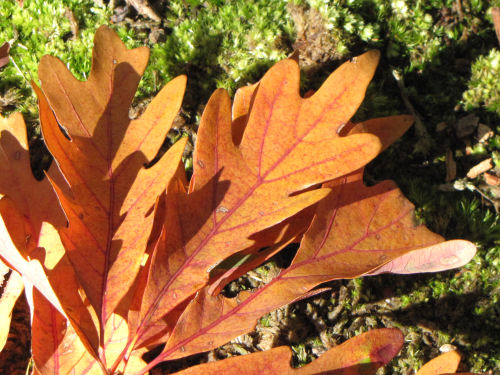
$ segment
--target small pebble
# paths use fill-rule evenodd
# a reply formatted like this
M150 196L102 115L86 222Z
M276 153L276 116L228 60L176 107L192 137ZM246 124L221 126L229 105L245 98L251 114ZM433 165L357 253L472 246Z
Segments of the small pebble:
M470 114L466 116L459 119L455 125L455 128L456 134L458 138L463 138L470 135L475 132L479 122L479 117L478 117L473 114Z
M454 345L450 344L443 344L439 349L440 352L443 353L444 353L456 350L457 349Z

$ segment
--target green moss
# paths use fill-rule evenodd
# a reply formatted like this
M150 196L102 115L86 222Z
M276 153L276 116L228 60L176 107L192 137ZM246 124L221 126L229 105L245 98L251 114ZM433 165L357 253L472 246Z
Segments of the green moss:
M157 73L160 81L167 81L179 74L189 74L188 91L185 103L188 109L196 109L201 104L206 102L208 97L215 88L227 88L232 94L237 87L258 80L268 67L287 56L292 50L286 46L286 41L291 39L293 30L290 17L286 10L286 2L277 0L269 1L264 0L252 1L237 0L230 2L214 1L204 2L202 6L196 2L187 3L180 1L171 1L165 16L172 29L165 41L152 46L152 69Z
M464 92L462 102L466 110L471 110L477 108L482 105L488 110L500 114L500 51L496 49L492 49L487 56L479 56L472 66L472 76L468 83L468 90Z
M297 362L295 363L296 367L302 366L310 362L310 357L307 351L306 345L304 344L300 344L296 345L292 345L292 351Z
M259 324L263 327L271 327L271 322L269 314L264 315L259 321Z

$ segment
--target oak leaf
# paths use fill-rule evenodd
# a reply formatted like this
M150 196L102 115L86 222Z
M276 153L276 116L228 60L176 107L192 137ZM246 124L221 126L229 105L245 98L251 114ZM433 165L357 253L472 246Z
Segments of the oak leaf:
M452 373L456 371L461 360L461 356L455 351L450 351L443 354L426 363L417 373L417 375L435 375L445 373Z
M63 313L62 307L43 271L43 258L37 259L35 252L47 238L43 234L42 228L45 222L54 225L64 225L66 220L60 207L56 196L47 179L39 181L35 179L31 170L26 129L21 113L16 113L7 118L0 116L0 175L9 177L0 179L0 210L1 218L0 241L2 245L0 249L0 257L15 271L10 277L5 292L2 296L2 330L8 332L10 320L10 314L15 302L14 296L19 296L22 292L25 283L27 292L30 296L32 286L36 285L41 291ZM48 172L52 174L54 179L62 180L57 166L53 165Z
M316 214L309 228L302 239L301 245L291 265L268 284L250 293L242 292L236 298L212 297L208 288L198 293L180 318L170 335L163 352L158 358L172 359L212 349L252 329L259 317L266 313L298 299L302 295L323 282L343 278L352 278L369 273L411 251L429 252L429 247L455 246L455 250L466 254L467 261L475 254L475 247L467 241L443 242L443 238L431 232L422 225L416 225L413 215L413 207L391 181L387 181L371 187L364 187L361 170L326 184L332 188L328 196L316 205ZM378 119L371 123L378 125L362 124L375 131L385 121L386 127L403 128L408 126L408 119L404 117ZM382 144L387 144L387 138L380 134ZM414 268L413 272L429 271ZM448 268L461 265L449 263Z
M257 84L238 91L232 108L228 92L215 90L201 118L195 151L193 176L187 184L182 161L185 139L175 143L161 158L156 157L181 103L187 78L178 76L161 90L140 118L132 121L127 114L149 55L147 48L128 50L113 31L103 26L96 33L90 77L85 83L75 79L59 59L44 56L38 69L42 87L33 86L38 96L42 134L55 162L41 183L30 175L24 126L17 115L16 126L2 130L0 141L7 168L0 177L0 235L2 259L35 287L32 294L32 352L37 374L144 374L161 362L211 350L253 329L258 318L278 307L325 291L316 287L326 281L384 272L418 272L456 267L472 256L476 248L466 241L446 242L413 219L413 206L389 180L367 188L362 179L364 166L406 131L413 121L408 115L376 119L357 124L350 122L376 69L379 53L372 50L341 65L316 92L304 98L299 95L299 68L291 58L274 65ZM183 373L257 373L324 373L341 374L372 373L398 353L403 339L397 330L375 330L348 341L301 369L289 368L290 351L282 348L192 368ZM231 280L258 265L293 241L301 244L291 264L266 285L230 299L219 293ZM165 345L158 356L146 365L141 355L159 345ZM283 359L269 366L269 357ZM42 197L39 202L32 199L36 191Z
M56 160L71 189L71 195L64 194L58 185L54 184L70 226L58 228L62 241L80 282L101 323L105 324L129 289L139 268L154 218L149 213L177 167L185 142L180 141L157 163L148 169L144 167L157 153L179 109L185 85L185 77L179 77L165 86L138 120L129 120L128 111L140 78L146 66L149 53L146 48L128 50L115 33L109 29L101 27L96 34L92 68L87 82L78 82L59 59L47 56L41 59L39 71L43 92L58 121L42 121L42 130L48 149ZM65 133L60 131L59 125L64 129Z
M469 372L455 372L458 368L461 358L460 354L456 351L453 350L442 354L426 363L417 371L416 375L479 375Z
M176 211L166 225L169 234L165 236L166 243L157 249L163 253L157 257L169 260L152 264L149 277L155 282L148 283L141 315L145 323L139 328L141 337L149 322L153 323L205 285L208 279L207 270L233 254L253 245L251 235L279 223L325 197L329 189L316 189L297 194L306 189L358 169L372 159L380 150L379 140L371 134L358 134L346 137L337 136L337 128L348 121L361 102L366 88L374 73L380 55L373 51L357 58L356 62L345 63L334 72L314 96L304 99L299 96L299 70L296 61L285 60L275 65L259 82L240 145L233 143L230 96L223 90L216 90L210 99L202 116L193 157L194 168L190 194L178 193L170 209Z
M299 368L290 368L291 352L288 347L279 347L266 351L200 365L175 373L179 375L237 373L243 375L289 374L304 375L313 374L358 375L367 375L374 374L378 368L388 363L400 350L403 344L403 337L400 331L396 329L380 329L370 331L355 337L329 350L311 363Z

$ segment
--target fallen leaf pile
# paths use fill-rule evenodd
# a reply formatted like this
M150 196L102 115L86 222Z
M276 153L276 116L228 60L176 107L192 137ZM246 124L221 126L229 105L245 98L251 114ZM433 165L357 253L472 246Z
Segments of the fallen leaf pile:
M363 167L405 132L412 124L411 115L380 118L356 124L349 121L359 106L378 63L379 54L372 50L341 65L316 93L303 99L299 94L299 67L293 59L284 60L272 67L257 84L239 90L232 105L227 91L216 90L207 104L200 123L193 159L193 177L187 182L182 161L185 139L181 139L151 166L182 103L187 77L176 77L161 90L140 118L131 120L127 114L149 56L147 47L128 50L114 32L103 26L96 33L90 77L85 83L75 79L60 60L46 55L39 64L40 88L33 84L39 100L40 121L44 140L55 161L41 182L32 177L24 123L20 113L0 120L0 257L17 275L10 278L0 305L6 317L24 284L32 314L32 355L36 374L144 374L161 362L209 351L253 329L261 316L277 308L314 294L316 286L331 280L385 272L410 273L437 271L463 266L475 254L474 244L460 240L447 241L415 222L413 206L390 180L367 188L363 183ZM372 330L324 353L319 359L299 369L289 368L290 352L286 347L189 368L180 373L311 374L348 369L354 373L372 374L397 354L404 341L398 329ZM301 244L291 264L267 284L229 299L220 292L226 285L293 242ZM147 364L142 355L156 348L156 357ZM2 331L8 330L8 323L2 319Z

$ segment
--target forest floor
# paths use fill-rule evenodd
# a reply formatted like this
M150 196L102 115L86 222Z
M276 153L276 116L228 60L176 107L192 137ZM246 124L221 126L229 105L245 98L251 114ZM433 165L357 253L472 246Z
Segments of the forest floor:
M455 348L464 356L460 370L489 374L500 374L500 194L500 51L492 17L492 8L500 5L499 0L345 0L269 0L182 0L142 2L144 7L135 8L125 1L25 0L22 6L16 0L5 0L0 3L0 43L11 42L11 62L0 71L0 111L4 116L16 111L22 112L28 124L33 168L38 177L51 161L40 140L36 100L29 84L30 79L37 79L37 63L45 53L60 57L78 78L86 79L89 71L93 35L100 25L107 24L117 31L129 48L144 45L151 47L150 62L134 102L133 114L140 113L164 84L179 74L188 74L188 84L183 106L170 137L172 142L184 135L191 141L184 163L188 173L193 165L189 153L196 140L195 133L204 105L215 88L223 87L233 94L237 88L257 81L275 63L298 50L302 72L301 92L317 89L328 75L342 62L372 48L381 50L381 61L363 104L355 116L356 120L411 112L416 118L416 124L404 137L369 165L365 180L369 184L392 178L415 205L418 218L431 229L447 239L460 238L474 241L479 251L470 263L461 269L442 273L405 276L385 275L329 283L330 291L270 313L261 319L255 331L211 352L189 359L194 363L286 345L292 346L295 366L309 362L332 346L369 329L395 326L405 333L405 345L401 353L379 374L411 374L423 364L441 352ZM20 301L16 309L8 345L0 356L0 373L25 374L29 359L29 316L24 302ZM293 251L292 247L228 286L226 292L256 287L290 261ZM188 363L184 360L152 371L157 374L184 367ZM482 162L487 166L474 173L470 170Z

